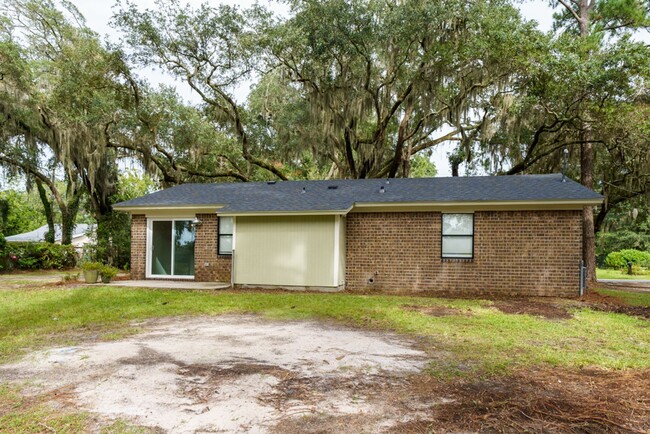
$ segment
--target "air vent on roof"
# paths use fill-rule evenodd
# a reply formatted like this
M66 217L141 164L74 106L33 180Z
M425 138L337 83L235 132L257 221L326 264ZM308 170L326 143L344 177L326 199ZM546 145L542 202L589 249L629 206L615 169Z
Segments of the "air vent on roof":
M379 193L384 193L385 191L385 189L383 185L380 187Z
M302 187L302 193L305 193L306 191L306 187Z
M272 185L276 184L276 181L267 181L267 185Z
M328 188L330 190L334 190L338 188L338 186L336 185L329 185Z

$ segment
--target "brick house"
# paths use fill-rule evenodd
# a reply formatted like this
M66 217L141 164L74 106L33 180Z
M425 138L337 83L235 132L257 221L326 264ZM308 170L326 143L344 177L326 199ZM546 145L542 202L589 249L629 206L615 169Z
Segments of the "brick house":
M131 274L134 279L184 279L229 282L236 286L314 288L329 290L435 291L458 294L575 295L579 289L579 266L582 256L582 208L601 204L603 197L560 174L487 177L261 182L253 183L185 184L118 204L114 208L132 214Z

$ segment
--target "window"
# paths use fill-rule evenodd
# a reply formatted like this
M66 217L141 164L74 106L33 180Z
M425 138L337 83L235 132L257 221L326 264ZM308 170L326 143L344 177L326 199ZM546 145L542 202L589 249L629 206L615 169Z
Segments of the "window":
M218 252L219 255L232 255L233 228L233 217L219 217Z
M194 276L194 255L195 235L191 220L154 220L150 222L150 265L149 274L153 276Z
M474 227L473 214L442 214L442 258L454 258L469 259L473 258L473 245Z

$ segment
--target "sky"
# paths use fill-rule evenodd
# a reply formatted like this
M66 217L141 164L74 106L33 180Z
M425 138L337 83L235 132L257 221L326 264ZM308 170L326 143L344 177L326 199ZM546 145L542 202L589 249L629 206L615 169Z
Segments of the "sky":
M86 0L72 0L72 2L85 17L87 26L113 42L118 42L120 38L119 32L109 26L114 10L114 2L110 1ZM552 22L552 12L547 1L535 0L524 1L518 3L522 14L525 19L537 21L539 28L544 31L550 30ZM152 84L167 84L175 87L180 95L189 102L198 103L200 99L187 85L167 75L162 71L151 68L147 69L139 69L138 74L144 77ZM435 146L433 150L432 159L438 169L438 176L451 176L447 155L453 148L453 144ZM254 0L246 0L240 1L228 0L212 1L210 3L219 3L237 5L244 8L256 3ZM260 2L280 13L286 13L289 9L284 5L263 0ZM133 0L141 9L155 8L154 0ZM237 91L237 99L241 101L245 100L249 85L244 84ZM198 6L206 0L188 0L184 2Z

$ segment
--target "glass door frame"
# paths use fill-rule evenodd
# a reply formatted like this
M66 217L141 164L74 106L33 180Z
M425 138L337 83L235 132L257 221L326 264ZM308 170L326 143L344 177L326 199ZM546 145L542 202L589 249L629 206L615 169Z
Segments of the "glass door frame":
M145 276L147 278L162 279L179 279L194 280L196 274L190 275L174 275L176 274L162 275L152 274L151 270L153 249L153 221L159 221L172 222L172 244L171 257L172 271L174 260L175 245L174 233L176 221L192 221L196 216L188 216L186 217L171 217L167 218L163 217L155 218L147 218L146 258L145 265L146 269ZM195 244L196 242L196 229L195 231Z

